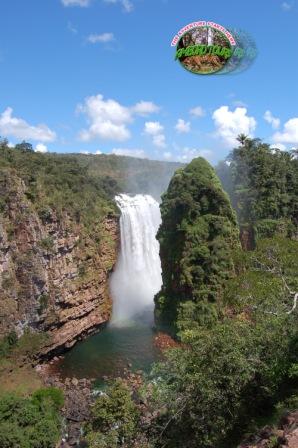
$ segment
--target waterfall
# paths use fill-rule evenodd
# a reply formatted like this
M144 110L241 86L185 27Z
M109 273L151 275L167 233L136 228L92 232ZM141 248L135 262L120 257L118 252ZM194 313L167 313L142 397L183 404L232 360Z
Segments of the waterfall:
M114 197L121 212L120 222L121 242L121 248L118 261L114 272L111 277L110 285L113 302L112 324L127 322L149 309L152 314L153 308L153 300L154 296L160 289L162 284L161 271L161 265L159 255L159 244L155 237L161 221L159 205L150 195L143 195L129 196L124 194Z

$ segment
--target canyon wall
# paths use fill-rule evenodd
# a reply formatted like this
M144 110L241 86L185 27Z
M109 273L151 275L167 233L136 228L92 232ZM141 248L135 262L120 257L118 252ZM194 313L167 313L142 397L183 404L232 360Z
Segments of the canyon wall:
M80 338L95 331L100 325L108 321L111 313L111 299L109 294L108 281L109 274L115 263L117 255L119 234L118 229L118 217L114 213L107 214L104 218L98 217L102 221L96 233L89 236L81 224L65 210L59 216L55 210L47 207L46 212L38 213L33 206L28 194L28 190L22 178L10 172L1 182L1 196L6 198L5 213L0 214L0 337L14 330L20 336L25 330L46 332L48 336L46 345L43 349L44 356L71 347Z

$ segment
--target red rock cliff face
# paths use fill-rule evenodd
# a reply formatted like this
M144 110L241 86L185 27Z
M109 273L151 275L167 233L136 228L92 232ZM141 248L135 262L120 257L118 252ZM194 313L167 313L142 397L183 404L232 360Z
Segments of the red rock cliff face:
M95 331L102 324L109 320L112 306L108 284L109 275L116 261L119 235L117 216L107 216L102 223L99 232L91 237L85 233L83 228L65 213L58 218L54 211L50 211L47 216L41 217L35 212L25 194L25 188L21 179L15 178L6 186L14 200L10 200L8 212L5 217L0 214L0 337L14 329L19 335L28 327L34 331L46 331L50 338L42 353L47 355L72 346L79 339Z

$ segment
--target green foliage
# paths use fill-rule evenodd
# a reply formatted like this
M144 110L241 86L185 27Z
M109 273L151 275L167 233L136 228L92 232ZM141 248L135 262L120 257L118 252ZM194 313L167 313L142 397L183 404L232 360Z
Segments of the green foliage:
M38 313L41 315L47 308L49 301L49 295L44 293L39 296L39 301L40 307L39 305Z
M10 333L0 340L0 359L3 358L7 357L10 352L17 344L18 339L16 334L15 331L11 331Z
M179 448L186 439L188 448L215 448L225 446L237 446L231 437L240 430L245 431L244 422L248 425L252 417L269 408L279 398L280 385L296 381L298 358L298 319L297 310L293 309L294 296L291 292L298 290L298 276L296 259L298 248L298 242L283 238L259 240L255 251L244 253L239 250L234 253L234 263L242 257L237 276L228 280L225 285L225 290L222 300L205 308L209 304L201 303L204 308L200 311L193 302L185 302L180 308L178 323L179 334L183 347L167 351L167 360L157 365L153 371L154 385L154 392L148 394L151 406L159 410L159 415L151 426L152 437L156 440L156 447Z
M163 289L156 298L156 319L159 324L170 323L175 324L180 303L191 301L196 303L205 302L214 302L221 291L224 283L231 275L233 271L233 265L231 257L231 249L238 246L238 233L235 216L230 205L227 195L223 192L220 183L211 166L202 157L194 160L185 168L178 170L172 179L167 192L163 197L161 206L162 222L158 235L163 272Z
M89 441L91 448L102 448L107 447L111 448L119 446L130 441L136 432L136 427L138 419L138 412L136 407L131 398L129 390L122 381L117 380L107 389L106 393L102 394L97 400L92 409L92 414L91 423L87 430L87 440Z
M61 389L55 388L44 388L36 391L32 396L32 403L40 407L42 407L45 402L50 402L54 409L58 410L62 408L64 403L64 398L63 393Z
M271 237L275 233L291 236L297 232L298 201L298 160L294 153L273 149L267 144L263 143L258 139L250 139L244 136L239 139L240 145L228 157L229 165L219 164L217 171L223 183L224 187L229 194L241 225L249 223L255 226L258 233L256 236L260 238Z
M1 448L53 448L59 439L60 433L61 422L58 410L59 410L63 402L60 395L58 400L58 392L49 388L36 392L34 398L21 398L14 394L6 394L0 397L0 444Z
M52 251L54 244L53 238L51 237L46 237L48 238L44 238L41 240L39 242L40 247L46 250L47 251Z
M16 359L21 359L21 358L25 359L29 361L33 359L37 356L41 349L47 341L48 337L46 333L37 333L39 332L34 333L27 329L26 329L23 335L19 338L17 343L14 347L13 351L11 352L11 356Z
M16 144L15 149L17 150L25 153L29 152L33 152L33 149L32 144L31 144L27 142L23 141L22 143L18 144Z

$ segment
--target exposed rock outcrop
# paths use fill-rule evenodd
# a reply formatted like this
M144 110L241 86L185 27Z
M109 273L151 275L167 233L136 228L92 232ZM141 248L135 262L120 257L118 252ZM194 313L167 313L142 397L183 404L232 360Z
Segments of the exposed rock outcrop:
M248 440L240 445L239 448L298 448L298 411L286 414L281 420L277 428L267 426L262 429L257 435L252 437Z
M73 346L78 339L95 331L98 327L109 319L111 311L111 300L109 295L108 278L116 260L119 234L118 229L118 218L113 215L107 215L98 226L96 234L90 235L83 226L63 210L59 215L55 210L47 208L46 212L36 210L27 196L26 187L22 179L15 176L6 179L0 186L2 195L8 197L5 214L0 214L0 337L14 330L20 335L27 328L37 331L46 331L49 336L47 346L42 350L45 355Z

